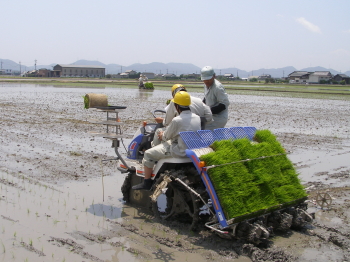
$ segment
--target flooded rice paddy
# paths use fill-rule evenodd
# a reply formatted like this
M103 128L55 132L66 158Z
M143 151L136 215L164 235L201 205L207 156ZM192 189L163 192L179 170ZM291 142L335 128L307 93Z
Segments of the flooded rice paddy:
M157 90L149 91L127 88L83 88L27 84L0 84L0 144L0 261L224 261L349 261L350 232L349 228L350 142L350 102L346 100L305 99L286 97L240 95L230 94L230 116L227 126L254 126L259 129L270 129L289 152L289 157L295 165L305 186L311 187L309 210L315 213L315 222L302 232L292 231L287 234L275 236L268 247L253 247L242 242L222 239L205 229L195 232L188 232L185 226L177 223L161 224L155 223L151 214L124 204L120 188L125 176L117 170L117 161L103 161L116 157L110 141L88 135L88 131L104 131L103 127L88 123L88 119L106 117L102 113L84 109L83 96L88 93L106 93L110 105L128 106L119 116L123 123L124 143L126 147L143 120L153 122L152 110L164 108L171 92ZM317 190L330 193L334 203L328 208L322 209L314 202ZM203 98L203 93L191 93L191 95ZM126 152L121 144L121 152Z

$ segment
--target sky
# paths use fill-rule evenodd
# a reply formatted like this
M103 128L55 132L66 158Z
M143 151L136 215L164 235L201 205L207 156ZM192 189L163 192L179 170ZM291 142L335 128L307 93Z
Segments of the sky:
M1 27L0 32L0 59L8 59L26 66L39 65L48 65L54 63L69 64L81 59L99 61L105 64L116 64L127 66L137 63L145 64L153 62L170 63L190 63L200 67L209 65L215 68L228 68L233 67L248 71L264 68L268 69L294 66L297 70L308 67L321 66L343 72L350 71L350 0L217 0L179 0L175 1L157 0L142 1L138 0L125 1L115 0L62 0L58 1L38 0L0 0Z

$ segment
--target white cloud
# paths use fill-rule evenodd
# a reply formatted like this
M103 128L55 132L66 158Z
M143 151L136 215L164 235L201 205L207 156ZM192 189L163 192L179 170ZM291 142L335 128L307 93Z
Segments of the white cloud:
M342 32L349 34L350 34L350 29L349 30L345 30Z
M284 18L284 16L280 14L275 15L280 18Z
M295 20L303 26L310 31L317 33L321 33L321 31L319 27L306 20L305 18L301 17L299 18L298 18Z

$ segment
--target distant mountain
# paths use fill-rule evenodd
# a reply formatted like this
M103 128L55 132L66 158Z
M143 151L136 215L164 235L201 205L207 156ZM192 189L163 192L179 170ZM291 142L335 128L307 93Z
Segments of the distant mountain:
M246 78L250 76L259 76L263 74L268 74L275 78L286 76L296 70L294 67L290 66L286 67L274 69L261 69L249 71L246 71L235 68L217 69L215 73L224 75L222 74L230 73L237 77L237 75L241 78Z
M128 70L134 70L138 72L152 72L157 74L161 74L172 73L177 75L184 74L199 73L201 68L198 67L192 64L186 63L166 63L168 64L157 62L152 62L154 63L144 64L140 64L140 63L129 65L131 66L124 67L127 68L123 71Z
M35 69L35 65L29 66L22 64L17 63L11 60L5 59L0 59L0 62L2 62L2 68L5 69L10 69L14 71L30 71ZM36 69L46 68L49 69L53 69L51 68L57 64L51 64L49 65L36 65Z
M73 63L70 64L73 65L88 65L101 66L105 67L106 65L101 62L97 61L81 60L79 60Z
M20 64L15 62L11 60L5 59L0 59L1 67L3 69L8 69L15 70L19 71L20 69Z
M189 63L168 63L154 62L147 64L136 63L129 66L124 66L117 64L105 64L98 61L78 60L71 65L91 65L102 66L106 68L106 74L115 74L123 72L127 70L134 70L137 72L152 72L158 74L172 73L177 75L184 74L200 73L201 68ZM298 70L292 66L270 69L260 69L249 71L242 70L237 68L225 68L219 69L215 68L216 75L223 75L227 73L230 73L236 76L243 78L251 76L258 76L264 74L270 74L271 76L276 78L281 77L286 77L294 71ZM22 65L11 60L5 59L0 59L3 69L11 69L18 72L19 70L26 71L35 70L35 65L30 66ZM297 71L306 71L312 72L317 71L330 71L334 75L341 73L335 70L321 67L308 67ZM54 63L49 65L36 65L36 69L44 68L51 69L58 63ZM342 72L342 73L350 76L350 71Z

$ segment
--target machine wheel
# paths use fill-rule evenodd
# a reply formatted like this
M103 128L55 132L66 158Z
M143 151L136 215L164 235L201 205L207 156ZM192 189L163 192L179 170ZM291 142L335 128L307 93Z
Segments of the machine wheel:
M125 178L125 179L121 188L121 191L123 195L123 200L127 203L131 202L130 201L130 197L131 183L131 178L132 174L130 173L128 173L126 177Z
M149 190L132 190L132 186L133 186L143 182L143 178L138 176L135 172L129 172L126 176L122 185L121 189L125 203L128 204L142 208L146 208L148 212L151 207L150 194L153 192Z
M173 179L168 183L166 188L162 189L162 194L160 194L154 202L152 200L152 208L154 215L157 219L162 220L176 219L177 221L191 223L190 230L195 230L197 226L199 218L199 207L197 198L190 190L180 183L175 181ZM176 177L177 173L170 172L167 174L161 174L155 183L152 189L154 189L163 182L166 176ZM186 181L186 176L182 176L180 180Z
M327 193L322 193L318 192L316 198L316 203L323 209L324 207L327 208L332 204L332 197Z

